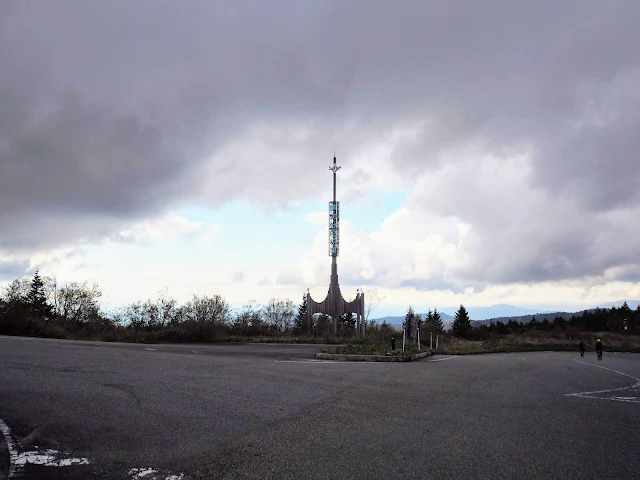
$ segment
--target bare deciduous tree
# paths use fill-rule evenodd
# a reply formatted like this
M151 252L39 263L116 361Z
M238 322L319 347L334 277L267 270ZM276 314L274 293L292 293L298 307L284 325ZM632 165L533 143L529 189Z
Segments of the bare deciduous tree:
M24 278L20 279L13 280L10 284L3 288L2 299L9 303L14 302L25 302L30 290L31 283L29 278Z
M185 305L185 309L186 319L199 324L209 324L214 326L225 325L230 321L230 314L231 310L229 304L219 295L215 295L211 297L205 296L200 297L195 294L192 299Z
M153 329L163 327L169 325L174 325L180 323L180 311L177 305L177 300L170 296L166 288L159 291L158 299L154 300L147 300L143 305L143 310L146 317L146 325Z
M118 325L130 327L136 330L143 328L147 322L144 313L143 302L139 301L124 306L115 311L113 320Z
M59 286L57 280L55 276L46 276L42 278L44 286L45 294L47 301L51 306L56 317L60 315L58 292Z
M90 286L85 282L81 283L75 282L65 284L65 286L55 290L57 299L58 316L65 322L78 323L85 323L90 321L98 316L99 308L99 300L103 294L96 283Z
M370 289L365 292L365 299L366 303L365 308L365 322L368 322L370 315L377 306L382 302L383 302L386 297L379 295L377 289Z
M246 304L244 305L234 318L234 326L239 330L243 332L253 331L256 332L263 326L262 311L255 300L251 300Z
M291 328L293 323L293 319L296 312L296 305L289 299L284 300L272 298L264 308L263 311L264 318L269 326L279 331L289 331Z

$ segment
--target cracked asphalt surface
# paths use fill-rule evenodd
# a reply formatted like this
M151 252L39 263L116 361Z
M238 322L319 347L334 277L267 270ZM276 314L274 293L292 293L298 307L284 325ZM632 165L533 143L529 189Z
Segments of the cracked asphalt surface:
M170 478L171 474L197 479L419 479L638 478L640 458L640 355L605 353L604 361L598 362L593 354L580 359L579 354L547 352L445 357L408 363L322 362L310 360L319 346L266 344L242 345L137 345L0 337L0 417L11 429L21 452L48 448L90 461L88 465L57 467L27 464L21 478L88 478L131 479L133 468L154 468L157 473L143 478ZM0 475L5 472L8 453L0 440Z

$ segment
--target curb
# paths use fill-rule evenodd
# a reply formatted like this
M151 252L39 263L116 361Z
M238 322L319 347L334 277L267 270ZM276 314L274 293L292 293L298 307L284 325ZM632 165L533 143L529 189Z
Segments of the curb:
M416 361L431 355L431 352L423 352L403 357L396 356L374 355L346 354L335 354L319 352L320 353L316 353L315 358L321 360L346 361L357 361L380 362L405 362Z
M9 449L9 445L7 444L7 440L5 437L6 433L3 428L0 432L0 479L4 480L11 478L8 476L12 473L11 464L11 452ZM4 423L3 422L0 418L0 423ZM9 437L8 441L12 441Z

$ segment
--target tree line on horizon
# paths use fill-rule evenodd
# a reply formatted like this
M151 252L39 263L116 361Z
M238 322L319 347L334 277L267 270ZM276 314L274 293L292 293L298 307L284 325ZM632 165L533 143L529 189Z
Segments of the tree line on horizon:
M421 314L416 314L411 306L407 310L403 324L404 329L412 319L416 319L421 332L448 333L453 336L473 340L483 340L493 335L504 335L523 334L535 331L540 332L577 334L579 332L610 332L640 335L640 305L632 310L625 300L622 306L607 309L597 308L593 310L586 310L569 318L558 315L551 321L546 318L542 321L538 321L534 314L528 322L518 321L512 318L505 322L500 321L474 322L470 319L467 309L462 304L455 313L450 330L445 332L443 321L437 309L431 310L422 318Z
M0 334L65 338L93 338L114 341L146 340L167 341L210 341L231 336L290 336L327 337L331 335L331 318L327 315L313 315L309 324L306 317L306 295L302 294L302 301L298 306L290 299L273 298L263 305L251 300L235 311L221 295L203 296L195 295L188 301L181 304L164 290L160 291L157 298L129 303L108 312L103 311L100 304L102 293L97 284L74 282L59 285L54 277L42 277L37 270L33 277L14 280L0 292ZM338 335L346 338L355 336L356 318L351 312L338 319ZM367 322L368 336L384 339L393 332L392 326L385 322L380 324L373 320ZM367 317L376 305L372 304L367 307Z
M156 299L133 302L108 312L102 310L99 302L102 294L97 284L75 282L59 285L54 277L41 277L37 270L32 278L16 279L0 292L0 334L61 338L98 339L110 341L166 341L170 342L213 341L229 337L302 337L331 338L331 318L327 315L314 315L308 325L306 315L306 294L297 306L289 299L272 298L263 306L251 300L235 312L221 295L203 296L194 295L188 302L180 304L163 289ZM471 321L467 310L463 305L457 310L450 330L446 329L438 309L431 310L423 317L410 306L405 316L405 325L414 319L423 333L435 333L474 340L482 340L495 335L524 334L532 331L570 334L581 331L598 332L623 332L640 335L640 306L633 311L626 302L621 307L583 312L568 319L558 315L552 322L546 319L541 322L534 317L528 323L511 319L507 322L476 323ZM368 319L371 312L381 300L378 296L368 307L365 315L367 338L383 341L398 333L391 324ZM349 313L338 318L338 336L345 339L356 337L355 316Z

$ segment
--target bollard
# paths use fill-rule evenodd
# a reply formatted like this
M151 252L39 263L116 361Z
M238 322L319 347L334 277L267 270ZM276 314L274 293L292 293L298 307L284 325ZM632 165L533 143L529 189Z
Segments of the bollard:
M394 351L395 351L395 338L393 337L391 337L391 350Z

